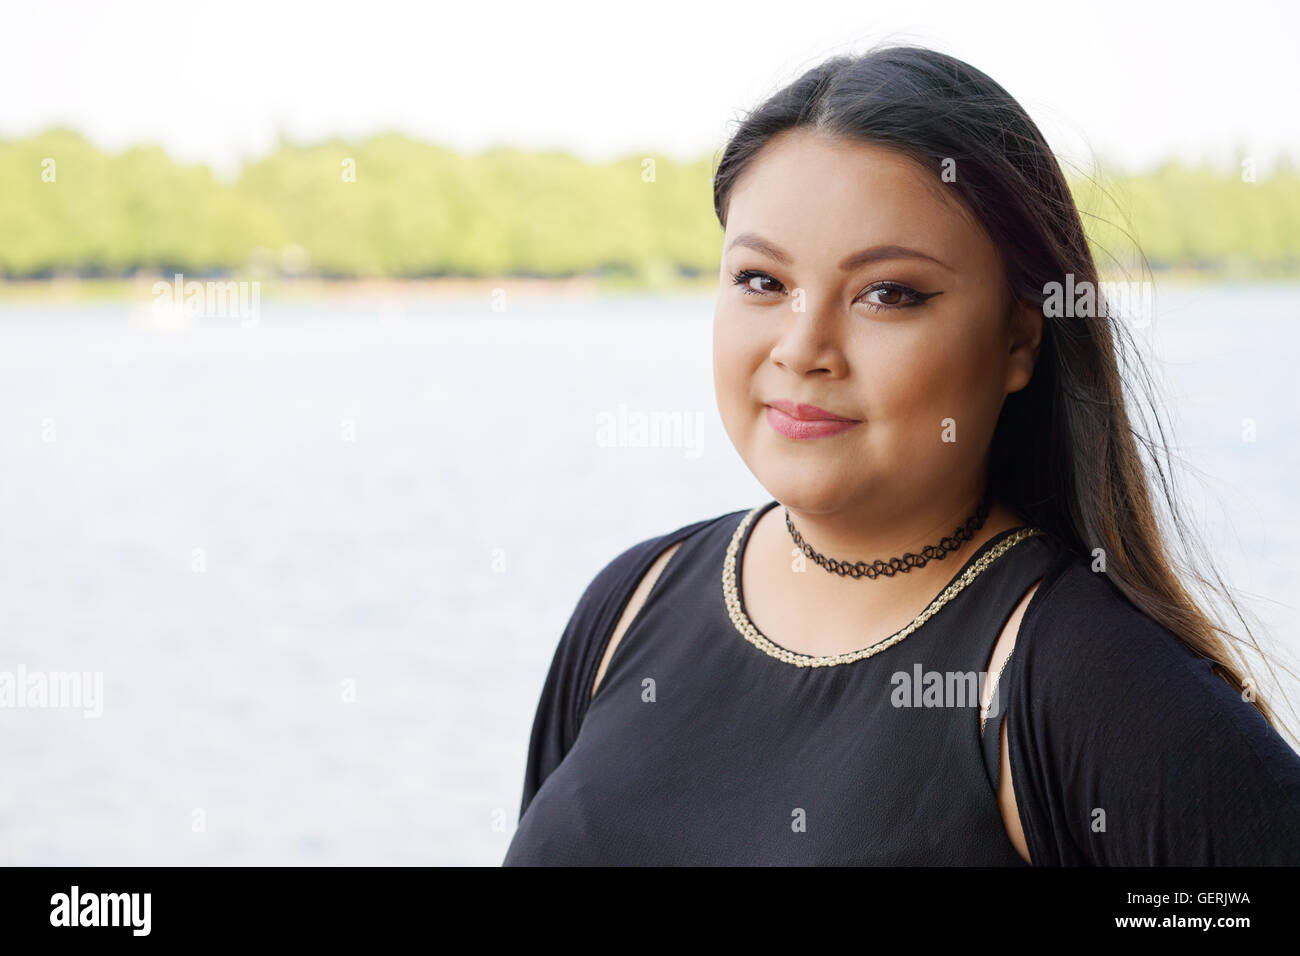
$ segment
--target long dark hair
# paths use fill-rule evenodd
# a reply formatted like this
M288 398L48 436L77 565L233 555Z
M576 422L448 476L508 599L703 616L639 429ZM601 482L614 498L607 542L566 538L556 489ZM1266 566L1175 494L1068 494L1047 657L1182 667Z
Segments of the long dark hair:
M1087 556L1103 548L1106 575L1133 604L1206 660L1277 729L1276 715L1246 676L1245 645L1266 659L1242 611L1179 508L1166 433L1151 376L1122 321L1103 302L1086 317L1052 318L1045 309L1040 353L1029 385L1007 396L991 444L989 481L994 495L1077 554ZM1048 283L1102 286L1077 206L1055 155L1022 106L988 75L952 56L908 44L833 57L807 71L744 116L718 158L713 179L715 213L725 230L729 196L739 176L773 136L800 126L897 150L932 172L950 186L1002 252L1007 282L1015 299L1043 304ZM1250 639L1246 642L1215 623L1185 586L1175 566L1153 504L1153 486L1186 555L1200 555L1205 571L1188 559L1181 570L1212 599L1225 602ZM1147 435L1133 426L1124 394L1120 367L1128 369L1147 419ZM1146 450L1152 469L1150 484L1138 446Z

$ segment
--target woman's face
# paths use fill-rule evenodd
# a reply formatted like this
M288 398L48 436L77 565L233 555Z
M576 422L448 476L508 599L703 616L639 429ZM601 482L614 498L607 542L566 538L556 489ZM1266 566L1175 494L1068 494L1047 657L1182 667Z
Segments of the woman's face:
M795 129L769 140L735 184L729 201L714 326L715 392L724 426L743 460L772 496L792 509L812 514L866 509L872 501L905 508L982 481L989 445L1005 395L1029 383L1038 336L1032 306L1013 310L998 249L966 215L941 178L893 150ZM815 406L856 424L798 422L768 405L783 402Z

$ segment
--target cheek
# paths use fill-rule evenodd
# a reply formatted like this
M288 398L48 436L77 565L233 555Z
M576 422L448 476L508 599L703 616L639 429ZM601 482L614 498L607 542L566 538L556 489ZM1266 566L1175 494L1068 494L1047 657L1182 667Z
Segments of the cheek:
M762 363L761 348L751 328L747 330L743 321L723 306L719 306L715 312L713 327L713 363L715 384L720 409L724 415L731 411L737 411L756 400L750 393L754 370Z
M901 336L885 344L878 340L868 368L873 369L872 402L882 419L908 425L910 429L931 429L938 435L944 420L951 418L961 427L963 423L981 428L989 406L996 398L989 390L999 373L993 328L989 323L954 323L926 328L915 336Z

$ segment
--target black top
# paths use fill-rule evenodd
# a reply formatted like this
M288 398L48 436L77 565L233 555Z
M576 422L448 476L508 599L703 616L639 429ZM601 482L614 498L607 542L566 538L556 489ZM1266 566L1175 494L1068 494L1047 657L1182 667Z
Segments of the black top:
M744 611L740 556L758 517L774 502L698 522L636 544L605 566L584 592L555 652L532 728L519 822L503 865L1025 865L1007 837L996 799L1001 719L1005 716L1015 795L1032 865L1179 865L1300 864L1300 757L1257 711L1169 632L1133 606L1102 572L1035 527L1005 530L974 550L916 622L885 641L841 658L813 658L780 648L758 633ZM980 681L1002 628L1027 589L1039 579L981 733ZM594 698L589 692L609 638L636 585L663 550L682 541L618 645Z

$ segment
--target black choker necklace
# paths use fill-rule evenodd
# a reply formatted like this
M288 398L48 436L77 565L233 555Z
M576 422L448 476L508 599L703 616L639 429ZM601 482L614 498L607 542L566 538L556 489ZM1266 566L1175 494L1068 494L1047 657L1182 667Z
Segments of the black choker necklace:
M949 552L955 551L982 526L990 510L990 499L987 488L975 514L956 530L953 536L943 538L938 546L927 544L919 555L908 551L901 557L891 557L888 561L876 560L869 565L861 561L850 564L827 558L813 549L802 538L790 519L789 512L785 509L786 525L795 543L806 555L828 571L842 576L875 578L882 574L893 577L897 572L908 572L914 567L922 567L932 559L944 559Z

